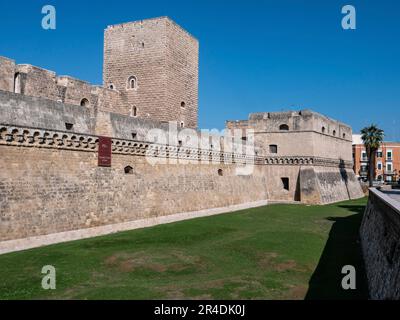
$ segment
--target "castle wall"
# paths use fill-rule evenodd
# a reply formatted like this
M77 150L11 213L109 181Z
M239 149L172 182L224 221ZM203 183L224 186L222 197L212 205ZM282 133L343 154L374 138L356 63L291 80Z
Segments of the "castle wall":
M60 88L63 93L60 99L63 103L80 106L80 105L84 106L88 108L94 108L97 104L98 94L95 89L92 85L88 83L71 77L65 76L61 76L57 78L57 84ZM83 105L83 100L88 101Z
M387 195L375 189L370 189L370 194L368 204L364 214L363 220L360 231L361 242L370 295L371 299L386 300L400 300L400 294L400 207L399 202L392 199Z
M185 127L197 128L198 106L198 83L199 45L198 41L172 21L168 19L167 24L167 61L166 71L167 77L167 93L166 91L167 106L173 109L178 122L183 121ZM180 106L184 101L184 107Z
M58 103L52 100L34 97L24 96L10 92L0 91L0 119L2 124L10 124L20 126L39 128L44 128L54 130L66 131L66 123L73 124L73 131L81 133L89 134L93 133L93 123L91 117L90 110L79 106Z
M104 35L104 52L103 85L108 88L112 86L121 93L121 98L115 105L116 109L110 111L127 115L133 107L137 107L137 117L142 118L149 118L160 121L184 121L186 127L197 127L198 66L198 42L185 31L167 18L158 18L111 26L106 29ZM128 80L131 76L137 79L137 88L128 90ZM185 102L185 108L181 108L181 102Z
M249 120L241 121L227 121L226 128L232 130L237 129L246 130L250 129L254 131L256 148L263 151L266 155L273 155L270 151L270 145L276 145L278 148L277 156L309 156L346 161L352 161L352 131L350 127L338 121L326 117L318 113L307 110L303 110L298 112L293 111L283 112L259 113L250 114ZM282 126L287 127L282 130Z
M18 65L16 70L19 75L20 79L15 81L19 83L20 90L16 90L16 92L28 96L37 97L41 97L49 99L56 101L60 100L60 94L57 85L56 80L56 76L55 72L46 70L35 66L29 65Z
M15 67L16 69L15 61L7 58L3 57L0 56L0 90L8 91L12 92L14 91L14 87Z
M199 165L192 164L182 165L150 165L143 156L113 154L112 168L97 168L97 153L91 149L83 150L67 150L51 148L46 142L47 147L22 147L0 144L0 162L7 165L7 170L0 170L0 241L15 239L111 224L178 213L264 200L267 196L268 181L263 172L263 167L256 167L253 176L237 176L233 165ZM129 165L133 168L133 174L124 174L124 168ZM218 169L223 169L223 176L218 175Z
M300 197L301 202L309 204L328 204L353 199L357 199L363 197L363 193L360 185L355 175L353 170L347 168L343 168L324 166L316 166L314 167L301 167L299 179Z
M166 45L167 41L166 24L166 19L156 19L107 27L104 33L104 51L103 86L108 87L112 86L121 93L121 100L117 103L118 113L128 115L130 107L137 107L138 116L142 118L150 118L158 120L168 120L168 110L166 104ZM128 79L132 76L136 77L137 81L137 89L127 90L128 84Z

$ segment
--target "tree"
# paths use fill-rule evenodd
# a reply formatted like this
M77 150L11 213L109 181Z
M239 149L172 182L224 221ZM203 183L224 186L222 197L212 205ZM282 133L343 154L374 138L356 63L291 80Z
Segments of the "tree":
M379 128L374 124L369 125L371 126L366 127L361 130L362 139L364 143L366 150L368 158L369 164L369 172L368 174L370 187L372 187L375 176L375 159L376 153L383 141L384 137L384 131Z

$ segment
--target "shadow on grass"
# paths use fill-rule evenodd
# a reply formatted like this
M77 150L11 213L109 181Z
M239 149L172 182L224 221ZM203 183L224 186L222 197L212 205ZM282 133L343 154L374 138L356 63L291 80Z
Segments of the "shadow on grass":
M359 238L359 232L365 207L360 205L341 205L340 207L357 214L346 217L331 217L326 219L335 222L332 227L326 246L321 257L318 265L309 283L309 290L306 296L305 300L325 300L329 299L333 300L364 299L368 299L368 291L364 265ZM356 276L357 286L357 290L343 290L341 284L344 276L341 272L343 267L347 265L354 266L357 272Z

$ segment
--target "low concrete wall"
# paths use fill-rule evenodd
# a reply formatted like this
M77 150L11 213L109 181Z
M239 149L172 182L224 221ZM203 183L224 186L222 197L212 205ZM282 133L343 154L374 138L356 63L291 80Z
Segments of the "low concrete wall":
M396 201L387 194L376 189L372 188L369 194L369 201L365 213L362 225L360 229L363 254L367 275L370 294L371 299L387 299L400 300L400 202Z

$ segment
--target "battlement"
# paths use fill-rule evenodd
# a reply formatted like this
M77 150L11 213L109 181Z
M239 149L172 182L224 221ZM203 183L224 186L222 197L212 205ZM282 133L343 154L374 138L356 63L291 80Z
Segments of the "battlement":
M161 17L156 17L138 20L136 21L131 21L123 23L108 25L105 31L110 30L117 29L121 29L134 25L142 25L148 23L160 22L164 22L164 21L174 25L196 41L198 42L198 40L196 37L186 30L179 25L169 17L167 16L159 16Z
M274 133L313 132L318 133L347 141L351 141L352 137L352 131L351 127L339 121L332 119L321 114L308 109L298 111L270 112L252 113L250 114L248 120L232 121L227 121L225 126L229 129L253 129L259 133Z

